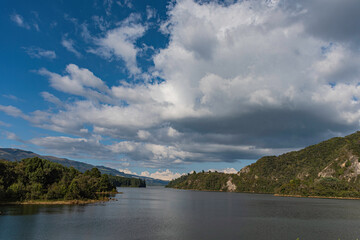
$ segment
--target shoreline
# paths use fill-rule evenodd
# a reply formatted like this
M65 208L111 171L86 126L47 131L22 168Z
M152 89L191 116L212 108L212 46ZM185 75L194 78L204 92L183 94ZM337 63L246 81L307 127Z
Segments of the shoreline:
M49 201L39 200L35 200L16 202L0 202L0 205L82 205L86 204L97 203L106 202L111 200L111 198L105 198L107 199L88 200L59 200Z
M4 202L0 202L0 205L82 205L96 203L102 203L116 200L110 197L104 197L99 199L78 200L30 200L24 201ZM117 194L121 194L124 192L98 192L97 194L101 195L104 194L113 194L113 195Z
M246 192L228 191L209 190L190 189L186 189L180 188L168 187L172 189L185 190L195 191L208 192L216 192L233 193L237 193L256 194L261 194L272 195L276 197L285 197L304 198L309 198L326 199L330 199L349 200L360 200L360 197L342 197L324 196L313 196L295 195L281 194L269 193L251 192Z
M278 194L273 194L274 196L279 197L286 197L303 198L309 198L326 199L332 199L349 200L360 200L360 198L356 197L341 197L325 196L311 196L295 195Z
M95 193L99 195L106 194L114 195L117 194L123 194L123 192L119 192L117 191L115 192L112 191L108 192L97 192Z

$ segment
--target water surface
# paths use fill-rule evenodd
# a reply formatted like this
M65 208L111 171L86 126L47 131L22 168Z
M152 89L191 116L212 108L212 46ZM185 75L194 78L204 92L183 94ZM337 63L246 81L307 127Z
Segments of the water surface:
M309 199L305 198L291 198L275 197L271 195L235 193L203 192L169 189L157 187L145 188L122 188L118 190L125 193L116 195L116 201L79 206L48 206L44 205L0 206L0 211L4 214L0 216L0 239L57 239L61 240L68 239L124 239L128 240L139 239L163 240L180 239L200 240L217 239L233 239L256 240L267 239L310 239L343 240L360 238L360 200Z

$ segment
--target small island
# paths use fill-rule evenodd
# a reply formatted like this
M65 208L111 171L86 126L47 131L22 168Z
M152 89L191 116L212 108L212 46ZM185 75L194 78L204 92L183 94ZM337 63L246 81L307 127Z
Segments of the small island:
M116 185L111 182L108 174L101 174L99 170L95 168L88 170L83 173L72 167L69 168L53 162L35 157L22 160L18 162L11 162L0 159L0 204L79 204L92 203L102 201L109 201L109 193L117 193L116 189Z

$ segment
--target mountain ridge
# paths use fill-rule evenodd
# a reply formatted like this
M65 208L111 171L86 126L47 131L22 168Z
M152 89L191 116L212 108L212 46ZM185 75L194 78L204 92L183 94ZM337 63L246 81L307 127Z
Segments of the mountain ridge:
M148 186L155 185L167 185L168 181L146 177L130 174L125 173L109 167L103 166L97 166L90 164L65 158L60 158L52 156L44 155L40 155L31 151L14 148L0 148L0 159L11 161L19 161L26 158L31 158L36 157L48 160L52 162L59 163L67 167L73 167L81 172L85 172L86 170L90 170L95 167L99 169L101 173L116 176L120 176L132 178L132 177L137 178L145 179Z

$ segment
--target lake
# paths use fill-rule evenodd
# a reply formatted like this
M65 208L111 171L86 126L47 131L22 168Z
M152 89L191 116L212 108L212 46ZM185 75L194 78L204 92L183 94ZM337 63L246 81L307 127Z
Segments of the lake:
M198 240L219 239L242 239L246 240L277 239L294 240L298 237L305 240L312 239L316 240L325 239L343 240L360 238L360 200L344 200L276 197L271 195L235 193L205 192L169 189L158 187L146 188L119 188L122 193L115 196L116 201L80 206L47 206L43 205L11 206L0 206L0 211L4 214L0 216L0 239L9 240L22 239L77 239L124 239L128 240L137 239L169 240L174 239L194 239Z

